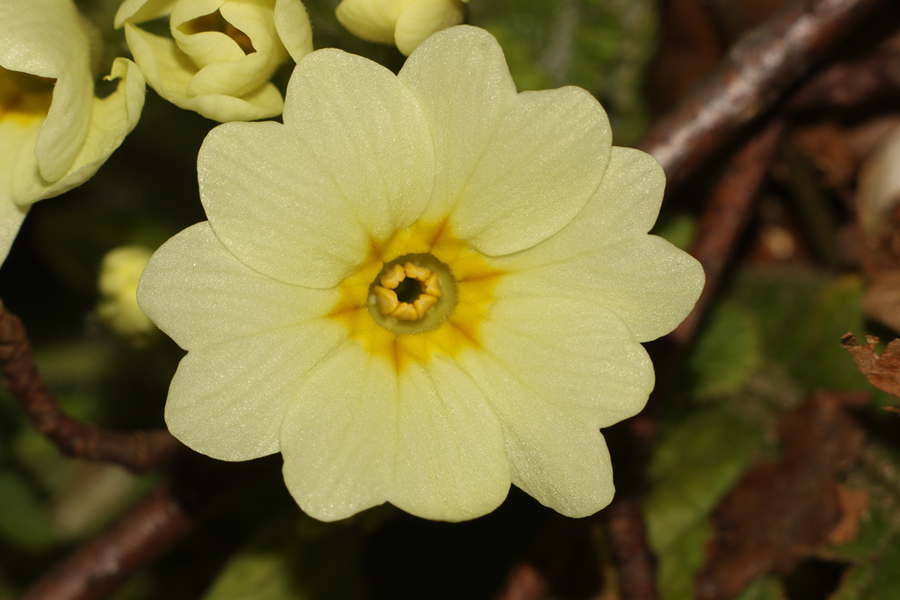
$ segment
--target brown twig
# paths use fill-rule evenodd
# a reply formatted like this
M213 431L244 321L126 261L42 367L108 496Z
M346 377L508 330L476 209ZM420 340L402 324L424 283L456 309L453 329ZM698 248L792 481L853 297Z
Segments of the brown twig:
M656 582L656 560L647 540L641 504L636 497L623 497L615 500L603 513L607 526L607 536L612 554L617 567L620 597L624 600L655 600L659 598Z
M106 597L138 571L167 551L191 531L197 524L225 495L243 485L260 471L261 462L278 463L270 459L236 464L216 461L185 450L178 465L180 470L172 480L162 483L102 533L44 576L19 600L97 600Z
M682 102L677 109L659 121L645 138L640 147L655 157L663 166L671 188L687 177L748 124L773 105L794 85L840 40L862 20L883 4L885 0L798 0L762 27L750 32L733 47L725 61L707 82Z
M109 528L47 574L20 599L23 600L88 600L104 598L130 576L137 568L150 562L167 550L193 527L195 517L189 514L177 500L170 485L164 484L154 490Z
M18 400L36 429L51 440L63 455L77 458L116 463L138 473L155 470L170 460L180 445L166 430L160 430L129 433L111 432L98 427L81 423L63 413L53 395L46 386L34 363L31 347L21 320L15 314L11 314L0 301L0 366L6 387Z
M872 53L864 57L839 63L830 67L814 77L789 99L787 108L794 113L822 107L852 107L890 95L895 96L900 92L900 35L895 35L884 42Z
M668 341L682 351L692 338L701 318L719 287L722 275L750 218L755 198L767 174L785 127L785 121L778 117L748 142L732 157L707 202L690 252L702 265L706 274L706 285L693 311L668 337Z

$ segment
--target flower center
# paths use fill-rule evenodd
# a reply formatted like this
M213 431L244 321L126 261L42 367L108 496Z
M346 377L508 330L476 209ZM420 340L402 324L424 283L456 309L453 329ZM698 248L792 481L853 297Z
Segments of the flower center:
M389 330L401 334L416 333L433 329L439 326L456 304L455 282L449 268L430 254L406 254L386 264L371 285L368 307L376 323Z
M15 119L21 125L26 125L37 119L43 121L46 117L51 104L54 80L39 77L7 69L0 67L0 121L8 119Z
M503 273L487 263L484 257L456 238L446 221L432 223L417 223L382 240L372 240L369 255L356 270L337 286L341 296L328 316L346 326L350 337L375 356L388 360L399 374L412 363L426 364L435 356L453 357L469 348L479 348L481 343L480 329L493 301L493 290Z

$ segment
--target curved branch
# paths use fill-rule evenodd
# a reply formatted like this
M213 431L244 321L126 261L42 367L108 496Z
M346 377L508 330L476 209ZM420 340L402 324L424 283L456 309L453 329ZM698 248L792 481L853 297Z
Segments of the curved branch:
M159 485L108 528L42 577L20 600L98 600L108 596L133 575L181 541L228 494L246 484L266 469L280 466L280 457L270 457L244 463L225 463L199 455L184 449L179 458L173 478Z
M657 123L639 146L655 157L663 166L671 187L685 179L744 127L770 108L830 50L863 20L886 2L882 0L798 0L765 25L749 33L732 48L726 59L705 84L690 95L674 110Z
M34 363L31 347L23 324L17 316L9 312L0 300L0 367L6 388L16 397L36 429L51 440L63 455L83 459L116 463L138 473L155 470L170 460L180 445L166 430L141 431L132 433L111 432L95 426L82 423L63 413L54 397L45 384Z

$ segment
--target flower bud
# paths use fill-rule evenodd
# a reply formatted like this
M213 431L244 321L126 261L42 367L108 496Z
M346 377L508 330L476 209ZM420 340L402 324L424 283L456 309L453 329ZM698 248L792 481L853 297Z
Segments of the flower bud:
M98 284L98 288L102 297L96 309L97 316L108 328L116 334L135 343L141 343L157 329L152 322L142 313L137 304L136 293L139 279L151 256L151 250L141 246L122 246L109 251L103 258Z
M409 55L421 42L434 33L448 27L462 23L465 15L465 8L462 3L469 0L343 0L336 10L336 15L341 24L357 36L368 41L396 46L405 55Z
M250 120L274 117L282 112L283 100L279 91L269 80L279 66L290 57L297 61L313 50L310 21L300 0L167 0L125 0L114 19L116 27L124 27L128 46L148 82L162 97L182 108L195 111L208 118L223 122ZM167 16L169 20L171 37L157 35L140 28L138 24Z

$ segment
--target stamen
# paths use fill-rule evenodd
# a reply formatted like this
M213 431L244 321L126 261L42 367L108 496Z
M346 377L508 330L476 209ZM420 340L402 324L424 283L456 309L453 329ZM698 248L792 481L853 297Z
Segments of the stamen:
M404 270L408 278L416 279L423 282L429 277L431 276L431 271L427 268L418 266L408 261L404 266Z
M425 313L433 306L437 304L439 298L422 294L413 304L419 319L420 318L424 317Z
M401 303L396 310L392 312L389 316L402 320L409 321L413 321L418 320L419 316L414 306L408 303Z
M374 299L379 312L383 315L404 321L417 321L422 319L432 307L438 304L443 295L438 274L426 267L409 261L402 265L397 263L389 267L378 280L381 285L373 286Z
M424 280L422 287L425 294L437 298L441 298L443 295L439 282L437 273L432 273L428 278Z
M383 314L388 315L395 311L399 305L399 301L395 292L387 288L380 286L375 286L373 290L379 311Z
M399 284L407 277L404 269L400 264L395 264L381 277L380 281L382 286L391 289L396 289Z

